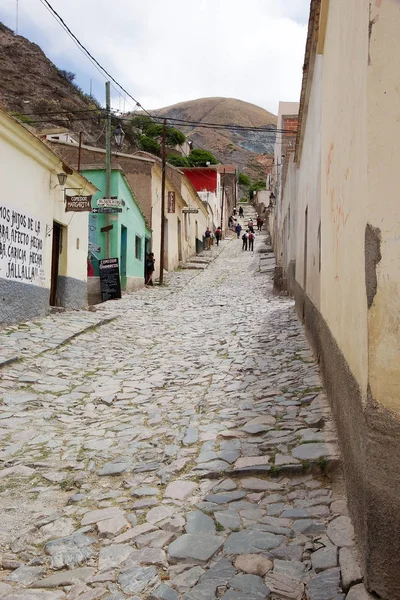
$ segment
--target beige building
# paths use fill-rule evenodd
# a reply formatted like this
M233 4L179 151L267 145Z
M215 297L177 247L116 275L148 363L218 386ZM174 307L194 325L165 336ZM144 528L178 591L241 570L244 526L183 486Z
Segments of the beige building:
M66 196L77 195L92 196L98 189L66 164L50 149L32 133L0 109L0 174L2 197L0 205L0 323L5 324L29 319L48 313L52 305L70 308L84 308L87 304L88 212L66 212Z
M165 199L164 228L164 270L173 271L183 262L203 249L203 236L206 229L208 216L207 209L188 178L177 168L167 165L166 172ZM157 158L152 171L152 250L155 255L155 279L159 278L160 270L161 217L161 190L162 176L161 161Z
M400 2L396 0L334 0L312 0L299 114L299 127L295 154L291 156L281 194L277 227L282 233L281 247L284 283L295 296L297 309L320 362L321 370L335 416L342 447L350 510L355 524L363 558L362 565L368 588L388 600L400 599L400 464L398 459L400 451L400 206L398 197L400 153L399 89L400 85Z

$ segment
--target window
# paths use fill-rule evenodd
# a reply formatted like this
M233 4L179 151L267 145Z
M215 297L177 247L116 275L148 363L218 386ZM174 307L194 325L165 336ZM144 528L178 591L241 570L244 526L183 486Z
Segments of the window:
M136 259L141 260L142 260L142 239L141 237L136 235L135 238L135 255Z

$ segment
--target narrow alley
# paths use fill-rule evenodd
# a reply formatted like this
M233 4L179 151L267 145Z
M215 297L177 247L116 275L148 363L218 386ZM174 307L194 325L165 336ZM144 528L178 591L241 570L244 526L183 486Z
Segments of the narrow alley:
M204 270L181 270L171 274L168 287L145 289L116 302L105 303L97 312L75 313L75 319L86 319L89 330L56 349L50 349L69 313L53 316L31 324L12 327L2 333L0 343L16 340L21 348L21 360L2 367L0 418L0 509L4 516L0 528L1 576L0 597L9 600L109 600L138 599L227 600L367 598L357 564L352 526L347 512L335 431L316 365L295 312L293 299L272 295L272 274L262 267L262 236L256 238L255 253L241 251L241 239L223 240L221 254ZM97 321L112 319L97 327Z

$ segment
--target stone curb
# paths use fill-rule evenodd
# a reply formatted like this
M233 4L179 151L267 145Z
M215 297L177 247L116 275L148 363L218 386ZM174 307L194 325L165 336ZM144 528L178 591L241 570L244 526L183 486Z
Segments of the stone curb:
M50 347L43 350L36 355L37 356L51 350L55 350L68 343L77 337L97 328L107 324L117 319L119 317L115 316L111 317L102 319L97 322L87 326L66 337L66 338L55 346ZM31 354L30 356L17 356L11 357L0 362L0 369L6 366L19 362L23 362L27 358L32 358Z

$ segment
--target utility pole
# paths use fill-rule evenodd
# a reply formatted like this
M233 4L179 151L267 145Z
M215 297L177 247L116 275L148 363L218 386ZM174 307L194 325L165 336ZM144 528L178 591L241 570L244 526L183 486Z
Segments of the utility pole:
M223 231L223 220L224 204L225 186L225 168L224 168L222 184L222 193L221 212L221 235Z
M163 285L164 257L165 233L164 229L165 223L164 224L165 216L165 190L166 168L166 125L167 121L165 118L163 123L162 140L162 174L161 197L161 225L160 248L160 268L159 285Z
M110 87L110 82L106 82L105 87L106 85L106 172L105 193L105 197L108 199L111 195L111 110ZM106 248L105 250L106 258L110 258L110 254L111 250L110 245L110 231L106 230ZM106 226L110 226L110 216L106 213Z

